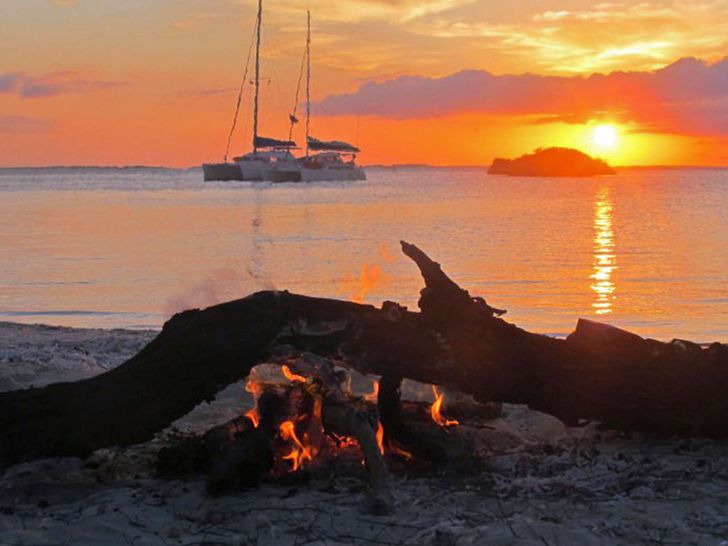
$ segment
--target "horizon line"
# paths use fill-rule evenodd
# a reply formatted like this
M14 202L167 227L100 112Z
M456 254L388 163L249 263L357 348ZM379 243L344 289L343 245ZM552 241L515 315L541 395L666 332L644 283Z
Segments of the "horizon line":
M141 169L186 171L203 168L198 165L183 167L176 167L161 165L146 165L140 164L118 165L105 165L89 164L85 165L71 164L69 165L32 165L0 166L0 171L21 170L81 169ZM493 164L446 164L442 165L421 163L375 163L361 166L365 168L435 168L458 169L481 169L490 168ZM632 165L611 165L615 169L728 169L728 165L676 164L636 164Z

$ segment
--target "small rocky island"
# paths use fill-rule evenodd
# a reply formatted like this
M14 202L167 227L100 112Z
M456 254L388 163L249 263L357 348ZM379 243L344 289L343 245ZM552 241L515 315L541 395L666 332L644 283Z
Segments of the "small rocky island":
M515 176L573 176L578 177L616 174L614 170L603 160L594 158L576 149L557 147L540 148L531 154L527 154L513 160L496 158L489 169L488 174L501 174Z

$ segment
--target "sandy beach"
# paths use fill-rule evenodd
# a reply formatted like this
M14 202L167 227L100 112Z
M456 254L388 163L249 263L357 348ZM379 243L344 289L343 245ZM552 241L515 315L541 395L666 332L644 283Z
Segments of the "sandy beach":
M347 0L340 2L244 0L172 1L0 0L0 546L558 546L728 546L728 0L615 2L600 0Z
M145 445L98 451L86 460L71 458L43 460L11 467L0 478L0 545L76 545L403 544L727 544L728 532L728 443L703 440L661 440L597 430L593 424L569 429L555 418L518 406L506 405L501 418L459 426L458 434L470 434L485 465L479 472L465 474L453 468L415 470L391 464L397 508L387 517L367 514L362 493L365 478L361 469L335 473L326 468L315 469L300 483L271 482L255 489L217 498L206 496L204 480L168 481L154 477L154 457L165 436ZM117 365L134 354L156 334L152 331L77 329L3 323L0 327L0 384L4 391L88 377ZM250 403L237 383L174 425L180 429L200 429L230 418Z

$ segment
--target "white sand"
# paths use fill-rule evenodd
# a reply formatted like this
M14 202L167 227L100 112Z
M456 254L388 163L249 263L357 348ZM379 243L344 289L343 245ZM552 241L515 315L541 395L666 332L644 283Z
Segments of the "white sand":
M36 386L40 387L57 381L74 381L92 376L117 366L136 353L155 336L156 332L148 331L120 330L80 329L0 322L0 391Z
M506 406L503 417L483 424L490 428L460 427L460 433L471 435L488 468L468 474L457 468L415 477L397 465L393 466L397 505L395 513L382 517L365 513L360 473L319 476L300 485L272 485L216 499L204 495L204 482L172 482L155 479L150 472L156 443L120 450L102 450L86 461L70 458L41 461L15 466L0 477L0 545L90 545L389 544L532 544L536 545L643 544L728 544L728 444L703 440L661 441L623 437L614 433L598 433L592 428L568 429L556 419L518 406ZM0 384L5 388L86 377L123 362L154 335L149 332L77 330L0 323ZM244 403L240 384L228 388L216 401L197 409L196 418L180 421L199 425L232 416Z

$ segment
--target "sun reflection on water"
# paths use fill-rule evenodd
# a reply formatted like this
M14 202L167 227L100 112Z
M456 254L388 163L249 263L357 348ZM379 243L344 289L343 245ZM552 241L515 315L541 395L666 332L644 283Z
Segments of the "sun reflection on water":
M613 272L617 269L613 225L613 209L609 187L604 187L597 194L595 203L594 222L594 258L593 273L589 276L593 281L591 288L597 296L592 304L596 315L610 314L612 310L616 287L612 279Z

